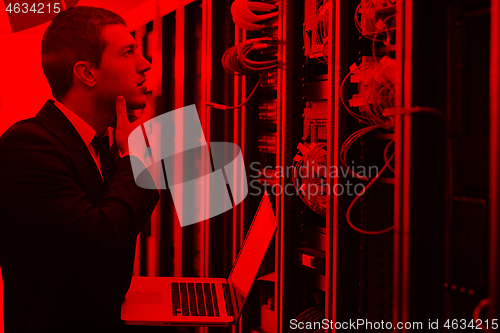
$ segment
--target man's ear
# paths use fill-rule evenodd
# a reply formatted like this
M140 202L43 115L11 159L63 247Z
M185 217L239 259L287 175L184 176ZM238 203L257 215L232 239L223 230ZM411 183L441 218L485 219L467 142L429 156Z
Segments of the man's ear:
M92 71L92 67L90 63L87 61L80 61L76 63L75 64L73 68L73 72L77 79L79 80L85 85L89 87L94 87L96 84L95 78Z

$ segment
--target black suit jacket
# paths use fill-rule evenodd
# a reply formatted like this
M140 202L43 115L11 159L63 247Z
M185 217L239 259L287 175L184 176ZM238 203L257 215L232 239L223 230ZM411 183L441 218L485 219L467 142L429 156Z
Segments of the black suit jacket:
M106 189L98 169L84 142L69 121L49 100L36 117L19 122L6 131L0 139L0 258L4 287L4 312L5 332L112 332L121 330L120 307L131 280L136 238L145 221L149 217L159 198L158 191L146 190L136 186L131 167L130 155L118 160L115 173Z

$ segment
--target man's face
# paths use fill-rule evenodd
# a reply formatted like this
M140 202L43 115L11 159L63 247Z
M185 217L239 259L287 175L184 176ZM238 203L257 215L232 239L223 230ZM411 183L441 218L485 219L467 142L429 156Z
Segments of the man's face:
M98 100L106 104L113 103L119 95L124 96L129 109L142 109L146 104L146 98L145 93L148 87L144 84L145 78L145 72L151 68L151 64L138 52L135 39L127 31L125 26L120 25L109 25L104 28L102 33L102 37L106 44L102 57L100 68L94 70L95 76Z

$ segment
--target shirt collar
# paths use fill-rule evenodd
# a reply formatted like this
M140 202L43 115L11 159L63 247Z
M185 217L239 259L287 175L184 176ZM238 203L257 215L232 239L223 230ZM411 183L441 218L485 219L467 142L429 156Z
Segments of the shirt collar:
M89 146L92 140L96 134L95 130L87 123L74 113L61 103L59 101L55 101L54 104L66 117L71 123L78 133L84 142L87 147Z

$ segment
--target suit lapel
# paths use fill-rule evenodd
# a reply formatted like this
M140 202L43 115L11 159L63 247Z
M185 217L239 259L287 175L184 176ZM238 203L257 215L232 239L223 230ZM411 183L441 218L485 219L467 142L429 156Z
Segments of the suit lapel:
M61 111L54 105L53 101L48 100L37 116L46 128L58 138L68 149L75 158L78 164L83 168L87 175L86 179L96 191L95 195L100 198L106 190L98 168L94 160L87 147L78 133L71 123Z

